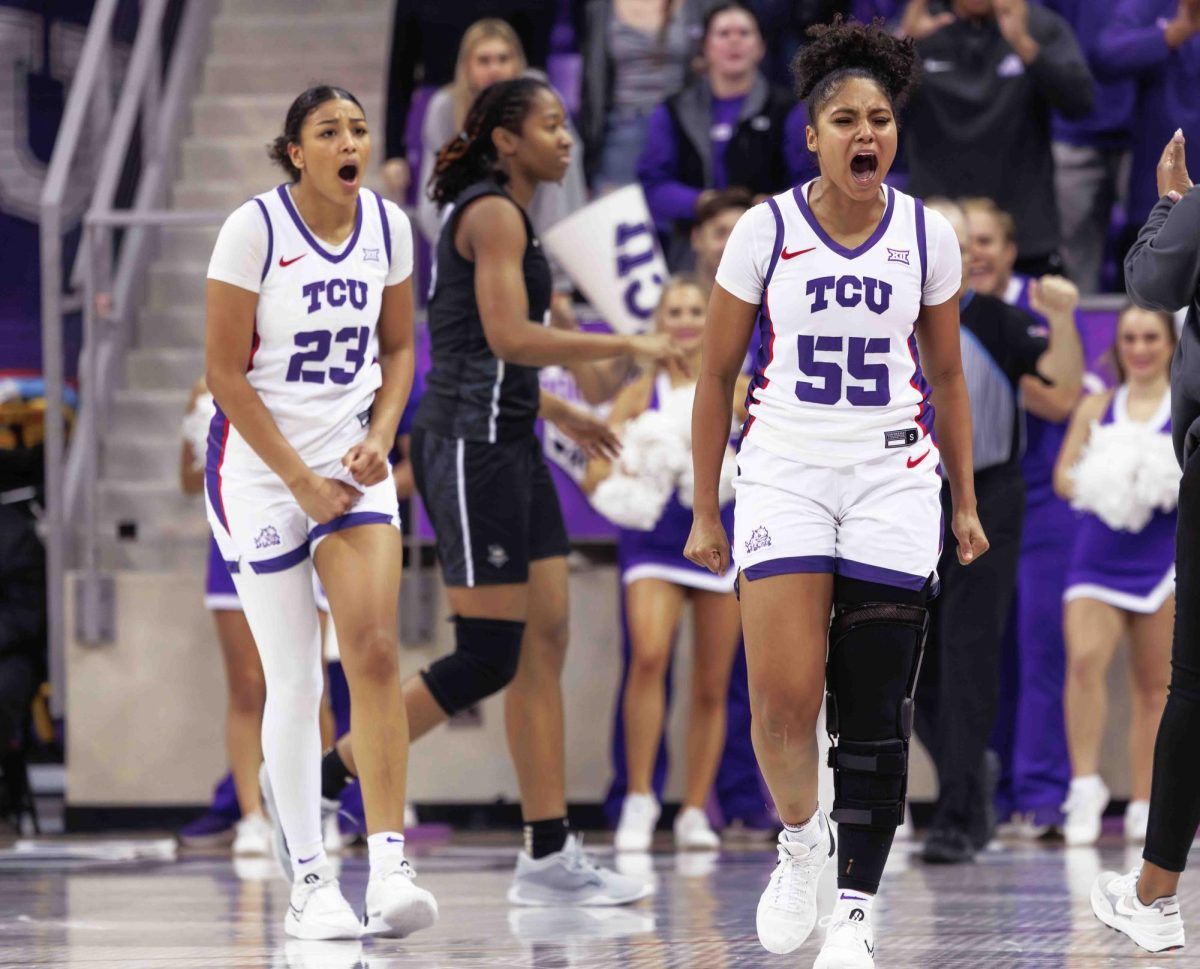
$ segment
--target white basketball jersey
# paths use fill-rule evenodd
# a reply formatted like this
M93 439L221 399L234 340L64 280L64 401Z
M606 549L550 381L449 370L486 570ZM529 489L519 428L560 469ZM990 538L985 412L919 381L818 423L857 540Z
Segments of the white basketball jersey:
M885 185L886 209L876 231L860 246L849 250L827 235L808 206L809 183L772 198L746 215L743 236L757 231L758 242L745 238L757 252L760 267L753 284L738 285L745 278L731 249L740 241L732 235L716 280L737 297L759 302L759 343L744 432L767 450L815 465L842 466L877 458L890 449L912 446L932 432L933 412L918 357L915 328L922 302L943 302L957 291L961 265L941 267L936 293L931 293L927 226L941 233L951 229L936 213L925 213L920 202Z
M285 185L246 202L257 209L267 228L266 258L262 265L253 343L246 376L284 436L309 466L341 456L356 439L365 435L374 396L382 381L378 357L377 322L393 252L389 219L405 218L394 206L389 214L377 193L360 189L357 216L350 238L337 249L315 238L302 220ZM209 458L224 475L255 476L270 471L218 409L210 437ZM221 278L211 268L210 277Z

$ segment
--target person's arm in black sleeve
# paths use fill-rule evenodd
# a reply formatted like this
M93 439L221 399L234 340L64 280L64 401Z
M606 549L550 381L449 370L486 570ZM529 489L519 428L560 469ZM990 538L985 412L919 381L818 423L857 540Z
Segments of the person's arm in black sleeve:
M997 22L1003 36L1020 58L1033 85L1050 106L1066 118L1082 118L1092 111L1094 99L1094 81L1074 35L1068 24L1054 13L1040 8L1031 13L1027 0L996 0L995 7Z
M1140 306L1156 310L1174 312L1188 305L1196 296L1200 283L1200 190L1193 188L1176 203L1165 196L1158 201L1125 259L1125 276L1128 295Z
M0 509L0 655L16 652L24 653L44 643L46 614L44 552L31 521L23 514L13 509Z

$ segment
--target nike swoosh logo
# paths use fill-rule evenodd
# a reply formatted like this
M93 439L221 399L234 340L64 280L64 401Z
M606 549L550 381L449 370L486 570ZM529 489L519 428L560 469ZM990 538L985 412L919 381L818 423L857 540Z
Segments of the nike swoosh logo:
M789 252L784 248L780 254L785 261L815 250L816 247L810 247L805 249Z
M303 252L301 255L289 260L286 260L281 256L279 260L279 266L284 268L303 258L308 254Z
M398 838L388 836L386 840L387 843L404 843L405 841L404 837Z
M916 459L908 458L906 463L908 468L913 468L918 465L929 455L930 451L927 451Z
M307 858L299 858L298 861L299 864L306 864L310 862L315 859L318 855L314 855Z
M873 946L868 943L864 942L864 946L865 946L869 955L873 956L874 949Z

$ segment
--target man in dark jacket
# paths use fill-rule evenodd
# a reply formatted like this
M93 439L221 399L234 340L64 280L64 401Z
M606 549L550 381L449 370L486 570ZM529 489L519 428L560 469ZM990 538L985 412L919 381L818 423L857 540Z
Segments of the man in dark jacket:
M719 4L712 9L705 23L704 50L708 70L703 77L658 107L650 117L645 145L638 164L638 177L644 187L650 210L661 229L670 230L667 256L672 269L688 258L689 236L699 205L716 190L734 186L748 189L754 194L773 194L789 186L789 174L783 146L787 115L796 107L794 98L784 89L772 88L758 70L766 49L754 15L741 4Z
M910 190L915 196L990 197L1013 216L1018 227L1018 272L1036 277L1059 270L1059 225L1054 186L1054 166L1051 150L1051 111L1070 119L1086 116L1093 106L1093 80L1069 25L1055 13L1022 0L952 0L939 16L927 0L911 0L903 24L916 39L925 74L906 113Z

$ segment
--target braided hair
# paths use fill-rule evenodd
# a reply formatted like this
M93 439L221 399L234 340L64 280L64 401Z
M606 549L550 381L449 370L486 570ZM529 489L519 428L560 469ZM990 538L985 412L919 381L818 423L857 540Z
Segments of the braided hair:
M299 181L302 172L293 164L288 150L290 145L300 143L303 124L311 112L324 103L331 100L347 100L362 109L361 103L351 92L339 86L322 83L311 86L294 99L286 115L283 131L268 147L268 156L285 171L294 182Z
M465 118L463 131L449 141L439 150L428 188L429 197L440 206L452 202L465 188L488 177L503 185L509 178L498 166L498 153L491 134L496 128L503 128L518 135L536 96L542 91L553 91L546 82L531 76L491 84L476 97Z
M870 24L844 20L838 13L829 24L814 25L806 32L813 40L793 58L791 69L795 80L797 97L806 102L810 123L815 125L820 111L846 79L860 77L873 81L888 96L894 110L900 108L918 79L920 70L913 40L897 38L887 31L882 20L877 18Z

